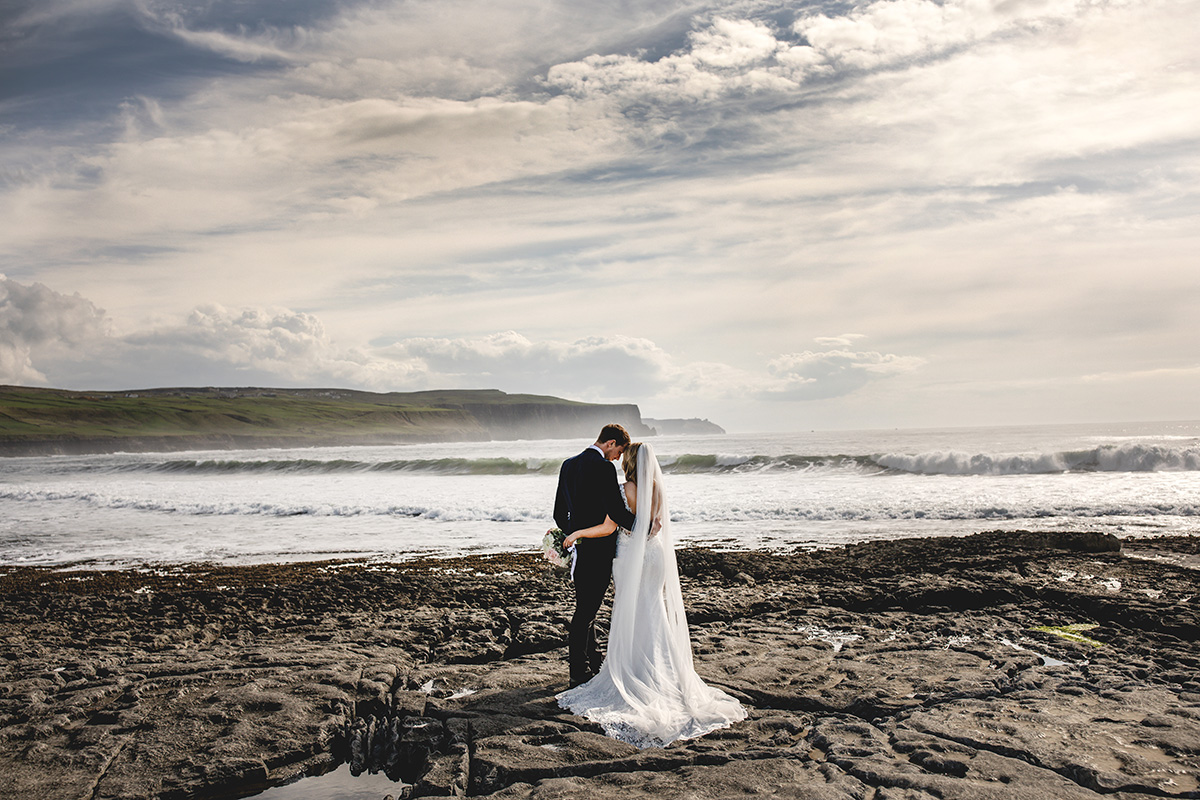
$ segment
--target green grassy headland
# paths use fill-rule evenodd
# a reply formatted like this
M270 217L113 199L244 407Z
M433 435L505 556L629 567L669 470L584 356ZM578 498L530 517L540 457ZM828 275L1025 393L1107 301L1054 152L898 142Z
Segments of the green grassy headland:
M512 438L506 434L523 419L542 418L553 428L556 423L575 418L602 419L607 411L637 407L600 406L537 395L512 395L493 390L455 390L380 394L350 390L328 389L186 388L91 392L0 385L0 454L59 452L102 452L115 449L177 450L210 447L299 446L323 444L371 444Z

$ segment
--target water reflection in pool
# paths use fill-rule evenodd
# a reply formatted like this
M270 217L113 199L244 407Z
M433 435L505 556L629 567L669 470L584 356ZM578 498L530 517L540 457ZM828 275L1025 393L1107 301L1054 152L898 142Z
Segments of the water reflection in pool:
M348 764L343 764L334 770L323 775L303 778L291 784L272 788L253 796L254 800L381 800L389 795L398 798L405 796L406 784L392 781L382 772L373 774L365 772L356 777L352 775Z

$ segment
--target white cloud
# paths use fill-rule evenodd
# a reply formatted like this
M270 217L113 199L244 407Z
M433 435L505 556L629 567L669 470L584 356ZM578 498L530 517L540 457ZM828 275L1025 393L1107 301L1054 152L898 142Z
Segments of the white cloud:
M184 325L126 337L128 343L172 347L206 353L220 360L239 365L261 366L289 371L327 358L330 348L323 327L314 316L285 309L247 309L231 311L215 304L194 309Z
M588 337L572 341L533 340L513 330L475 338L413 337L375 348L347 348L332 341L316 316L283 308L247 308L234 310L211 304L194 309L184 322L117 336L110 335L104 314L79 294L68 297L38 284L29 287L7 279L1 284L0 325L14 345L0 351L10 382L49 382L68 388L116 388L113 382L157 365L161 376L145 375L155 385L177 384L189 372L206 377L203 382L242 385L248 382L293 385L329 385L387 391L433 388L497 388L508 392L554 394L594 401L644 402L673 397L814 399L844 396L872 381L919 367L922 359L848 350L786 354L772 359L763 371L717 363L682 361L648 339L617 335ZM49 344L66 346L46 357L46 374L34 367L33 352ZM849 334L820 341L852 342L862 336ZM105 387L80 382L106 379Z
M234 36L221 31L209 30L193 30L186 27L181 23L175 23L168 27L171 33L187 43L242 62L252 63L265 60L278 61L291 61L294 57L287 51L269 42L258 41L250 37Z
M804 16L792 26L826 59L859 68L871 68L901 60L936 54L1007 30L1040 26L1069 20L1077 14L1079 7L1075 0L1033 0L1029 2L1009 2L1005 0L950 0L941 4L927 0L879 0L858 8L843 16L831 17L821 14Z
M1124 373L1107 373L1091 374L1080 376L1079 380L1084 383L1134 383L1167 378L1200 378L1200 364L1179 367L1170 367L1142 370Z
M232 310L216 305L208 305L194 310L183 325L162 327L121 337L122 357L142 359L157 362L176 357L195 360L226 371L226 382L235 382L239 373L294 383L318 384L331 382L387 391L400 386L409 386L424 379L421 365L409 361L377 359L357 350L337 346L328 336L321 322L313 315L281 308L251 308Z
M166 132L161 124L176 115L152 104L127 105L129 138L82 157L67 171L28 176L0 196L0 239L6 249L36 250L41 254L67 253L108 241L170 245L219 232L256 232L352 215L418 198L602 162L618 144L616 137L562 98L540 103L489 98L466 101L405 97L331 101L313 98L266 103L254 125L192 131L175 124Z
M762 391L762 397L792 400L818 400L848 395L874 381L915 370L925 363L921 358L868 351L831 350L818 352L808 351L782 355L769 361L768 371L778 382Z
M919 368L924 359L867 351L837 350L783 354L771 360L762 371L712 362L687 362L673 356L650 340L623 336L591 337L575 341L532 341L520 334L510 331L476 339L411 339L390 346L382 353L427 366L429 379L443 385L460 387L485 386L516 392L567 393L570 397L598 400L641 402L678 398L812 400L845 396L872 382ZM836 342L863 338L853 334L836 338Z
M103 311L77 294L63 295L39 283L25 285L0 274L0 382L41 384L47 379L34 365L35 357L59 355L85 345L107 333L107 323Z
M383 350L381 355L406 361L415 360L427 367L434 380L456 387L483 386L517 392L550 393L568 391L575 397L632 399L661 391L669 382L673 369L670 356L649 340L623 336L591 337L570 342L556 341L534 342L513 330L474 339L420 338L406 339Z
M771 29L758 22L717 17L708 25L691 33L688 48L653 61L630 55L593 55L579 61L554 65L547 73L547 84L580 99L616 98L624 102L655 101L670 104L691 101L714 101L734 92L795 89L807 70L816 66L808 48L795 48L777 39Z
M736 93L769 91L795 93L813 76L833 76L842 68L871 69L921 57L948 55L953 49L998 35L1036 34L1047 24L1067 24L1082 13L1074 0L1050 0L1012 3L1001 0L951 0L942 4L926 0L879 0L838 16L806 14L793 23L791 31L805 40L805 44L792 44L784 32L757 21L719 16L690 33L687 47L656 60L648 60L638 55L600 54L549 68L547 83L580 98L609 96L631 101L714 101Z
M856 340L866 338L864 334L847 333L839 336L831 337L818 337L813 340L818 344L824 346L838 346L849 347L853 345Z

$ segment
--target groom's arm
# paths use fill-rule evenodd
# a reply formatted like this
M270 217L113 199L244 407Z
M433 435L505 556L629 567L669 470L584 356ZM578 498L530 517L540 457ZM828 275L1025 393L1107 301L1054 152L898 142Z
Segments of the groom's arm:
M566 490L568 464L565 461L560 470L553 515L557 527L565 533L569 534L569 505Z

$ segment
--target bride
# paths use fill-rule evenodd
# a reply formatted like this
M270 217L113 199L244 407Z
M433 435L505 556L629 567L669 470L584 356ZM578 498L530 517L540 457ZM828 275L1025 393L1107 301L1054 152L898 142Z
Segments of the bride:
M599 673L588 682L556 696L560 706L600 724L609 736L642 747L664 746L676 740L695 738L745 718L747 712L735 698L704 683L693 668L692 651L683 603L661 470L650 444L632 443L624 453L625 495L629 509L636 514L633 531L620 531L613 568L614 598L606 658ZM608 518L600 525L573 533L563 544L571 547L579 538L609 536L618 526Z

